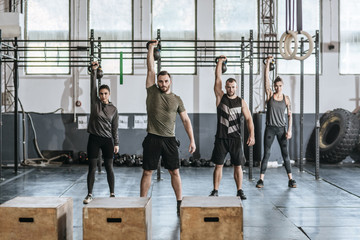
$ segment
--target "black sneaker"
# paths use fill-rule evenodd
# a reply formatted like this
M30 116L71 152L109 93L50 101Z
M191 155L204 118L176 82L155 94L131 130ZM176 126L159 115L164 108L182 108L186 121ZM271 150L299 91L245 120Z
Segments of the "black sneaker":
M179 200L177 202L177 216L180 216L180 210L181 202L183 201Z
M296 181L294 179L290 179L288 183L288 187L295 188L297 187Z
M113 193L111 193L110 196L110 198L115 198L115 194Z
M264 187L264 183L262 179L259 179L256 185L257 188L263 188Z
M218 197L218 190L216 190L215 189L210 193L209 197L210 196Z
M86 204L90 203L93 199L92 195L90 194L88 194L83 201L84 204Z
M243 200L247 199L247 198L242 189L241 189L237 191L237 197L239 197Z

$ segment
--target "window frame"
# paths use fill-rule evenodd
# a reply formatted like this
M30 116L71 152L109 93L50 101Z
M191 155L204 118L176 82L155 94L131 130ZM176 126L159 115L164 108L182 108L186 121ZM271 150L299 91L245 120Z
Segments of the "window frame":
M71 35L72 31L71 24L71 0L68 0L68 14L69 20L68 25L68 39L63 41L67 41L69 45L69 50L68 52L69 56L69 60L68 65L70 65L71 51L70 49L71 45ZM49 75L53 76L60 75L58 76L70 75L72 70L72 67L68 66L68 72L66 73L28 73L27 68L29 67L25 66L24 69L25 75L33 76L36 75L45 75L49 76ZM29 21L28 12L28 1L26 1L25 10L25 17L24 15L25 20L24 35L24 41L25 39L24 45L27 46L28 42L28 19ZM26 53L25 51L24 56L27 57L27 52ZM56 68L55 65L54 68Z
M323 70L323 57L322 46L323 38L322 34L323 22L322 14L323 10L322 5L323 7L322 0L317 0L319 3L319 13L318 11L319 17L319 29L317 29L314 31L318 30L319 32L319 75L322 75ZM292 76L301 74L300 65L299 66L299 73L283 73L277 70L277 72L276 70L277 75L285 75ZM304 76L306 75L310 76L312 75L316 75L316 69L315 65L314 65L314 73L308 73L304 72L303 74ZM314 53L311 55L314 55L315 60L315 64L316 64L315 48L316 48L315 38L313 38L314 42ZM277 8L277 25L279 21L279 11ZM280 40L281 34L280 35L278 31L278 37L279 37L278 41ZM299 61L299 65L300 63L300 61L298 60L295 61ZM278 56L279 54L281 58L281 56L279 53ZM277 27L279 30L278 26ZM300 49L300 44L299 47Z
M341 42L342 44L341 37L341 6L341 1L339 1L338 10L338 50L338 74L341 75L347 76L348 75L358 75L360 74L360 70L357 71L359 72L353 73L341 73ZM356 61L358 59L354 59L356 63Z
M197 42L198 38L197 33L197 25L198 11L197 13L198 8L197 4L198 0L193 0L194 2L194 15L195 13L194 20L194 38L195 36L194 45L194 59L194 72L190 73L180 73L172 72L169 74L174 75L197 75L198 73L198 68L197 61L196 61L198 57ZM152 35L154 31L153 16L153 4L154 0L151 0L151 19L150 34L152 39L155 37ZM155 65L157 66L156 62Z
M132 52L131 56L132 56L131 62L132 62L131 72L129 73L123 73L123 75L134 75L134 33L134 0L131 0L131 26L131 38L133 39L122 39L131 41L131 48ZM91 0L87 0L87 35L89 40L91 35L90 22L90 14ZM104 75L114 76L119 75L121 74L119 73L105 73L104 71ZM94 40L97 41L97 39Z
M255 47L257 41L259 41L260 37L260 0L256 0L257 9L256 13L257 11L256 22L257 20L256 27L258 29L249 29L249 34L251 30L256 31L257 34L253 34L253 47ZM216 40L216 1L222 1L220 0L213 0L213 39ZM253 75L260 75L260 59L253 59ZM244 74L246 75L250 75L250 71L248 73L246 69L249 69L249 63L245 63L245 68ZM235 73L227 72L222 75L241 75L241 72ZM254 71L254 67L256 63L257 69L257 71ZM245 39L246 42L250 39ZM239 39L239 42L241 42L241 39ZM239 66L240 68L240 63Z

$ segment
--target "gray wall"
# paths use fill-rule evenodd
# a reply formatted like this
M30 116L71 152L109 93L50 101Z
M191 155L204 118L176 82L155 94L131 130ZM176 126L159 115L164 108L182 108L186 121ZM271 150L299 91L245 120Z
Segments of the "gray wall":
M88 136L87 130L77 129L77 123L73 121L73 114L31 114L36 132L40 150L70 150L74 151L74 158L76 161L79 151L86 151ZM214 138L216 130L216 114L189 114L194 130L194 134L197 146L197 150L193 157L209 159L213 148ZM129 116L129 129L119 129L120 145L120 154L142 154L142 142L146 134L146 129L133 129L133 120L135 115L143 115L141 114L120 114ZM3 150L2 155L5 163L13 163L14 152L13 114L5 114L3 117L4 121L3 132ZM256 135L256 144L254 147L254 161L260 161L263 153L263 137L265 125L265 114L262 113L258 114L254 114L254 120ZM290 141L289 146L290 155L291 159L297 159L301 156L299 147L300 141L300 137L299 114L294 114L293 133L293 137ZM180 151L180 158L187 158L191 156L188 152L189 141L179 116L176 122L176 137L181 141ZM36 152L35 147L33 142L34 136L29 120L26 118L27 151L26 151L28 158L34 158L39 157ZM304 114L304 152L313 129L315 116L312 114ZM275 139L272 149L272 153L270 161L282 162L280 151ZM21 141L19 141L20 157L22 161L23 158ZM22 131L20 131L20 136L22 139Z

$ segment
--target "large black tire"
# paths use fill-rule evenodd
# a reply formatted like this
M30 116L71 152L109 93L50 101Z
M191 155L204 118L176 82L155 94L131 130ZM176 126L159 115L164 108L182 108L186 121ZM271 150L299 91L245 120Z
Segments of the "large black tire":
M350 154L350 156L354 161L359 162L360 162L360 143L358 143L355 148Z
M344 109L339 108L325 114L321 117L320 122L319 144L320 150L320 154L321 160L330 163L336 163L340 162L348 156L352 152L356 145L358 141L359 137L359 122L356 116L350 112Z
M314 128L308 142L306 149L305 158L306 156L306 161L312 162L316 160L315 153L315 128Z
M360 129L359 131L359 138L357 143L355 147L351 153L350 152L350 157L357 162L360 162ZM356 115L357 119L360 125L360 113L359 111Z

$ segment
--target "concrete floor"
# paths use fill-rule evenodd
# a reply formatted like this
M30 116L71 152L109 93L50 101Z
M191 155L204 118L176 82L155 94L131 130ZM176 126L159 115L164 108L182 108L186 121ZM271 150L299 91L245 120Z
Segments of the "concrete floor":
M287 185L287 177L284 168L278 168L268 169L265 180L265 186L262 190L255 187L260 168L254 168L254 175L256 179L249 181L247 172L244 175L244 184L243 188L248 199L243 201L244 213L244 239L268 240L311 239L352 239L360 239L360 189L358 185L360 178L360 166L355 164L348 165L326 166L322 165L320 171L321 180L316 180L312 173L314 166L308 163L305 167L306 171L300 173L296 167L293 168L293 174L298 184L298 189L289 189ZM61 167L31 168L21 168L18 174L14 175L13 170L4 168L2 173L5 180L0 183L0 204L17 196L61 196L72 197L74 202L74 240L82 239L82 201L87 192L86 183L87 166L75 165L65 165ZM152 232L154 240L175 240L180 238L180 228L179 219L176 214L176 201L171 186L169 174L164 170L161 181L154 180L150 192L152 199ZM182 167L181 172L184 196L207 196L212 189L212 168L188 168ZM142 169L138 167L131 168L115 167L116 186L116 197L130 197L139 195L139 186ZM224 168L223 177L219 192L220 196L234 196L236 192L232 168ZM93 193L95 197L108 197L109 193L105 174L96 174L96 180Z

